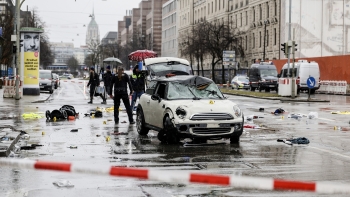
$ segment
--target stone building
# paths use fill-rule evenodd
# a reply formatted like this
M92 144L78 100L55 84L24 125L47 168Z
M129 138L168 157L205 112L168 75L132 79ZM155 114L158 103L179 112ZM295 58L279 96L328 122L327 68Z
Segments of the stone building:
M90 45L92 43L98 43L100 41L100 37L99 28L97 23L95 19L94 10L93 11L91 15L90 14L91 20L87 28L86 39L86 45Z

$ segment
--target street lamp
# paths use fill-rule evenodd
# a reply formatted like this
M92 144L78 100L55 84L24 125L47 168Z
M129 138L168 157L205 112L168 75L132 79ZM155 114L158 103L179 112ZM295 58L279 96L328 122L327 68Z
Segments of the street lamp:
M265 61L266 49L265 51L266 45L266 25L268 24L268 20L265 20L264 23L264 37L263 52L263 57L262 61Z

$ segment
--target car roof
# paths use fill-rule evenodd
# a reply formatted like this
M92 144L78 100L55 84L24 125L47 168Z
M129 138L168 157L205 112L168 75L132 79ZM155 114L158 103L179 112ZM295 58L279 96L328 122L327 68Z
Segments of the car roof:
M144 60L145 64L145 66L148 66L153 64L166 62L175 61L185 65L190 65L189 61L188 61L184 59L173 57L158 57L156 58L148 58Z

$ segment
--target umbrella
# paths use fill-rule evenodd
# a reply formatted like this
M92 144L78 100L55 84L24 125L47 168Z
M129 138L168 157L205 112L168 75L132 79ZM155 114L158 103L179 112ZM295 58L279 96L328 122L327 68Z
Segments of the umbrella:
M133 52L128 55L129 60L140 62L144 60L144 59L157 57L158 56L156 52L149 50L138 50Z
M117 59L119 58L112 57L110 57L103 60L104 63L109 63L116 62L122 64L121 60Z

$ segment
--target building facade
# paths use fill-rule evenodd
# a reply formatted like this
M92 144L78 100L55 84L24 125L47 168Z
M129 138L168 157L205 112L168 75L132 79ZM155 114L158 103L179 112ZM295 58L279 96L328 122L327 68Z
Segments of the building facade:
M54 57L54 62L52 66L57 66L58 69L60 65L61 66L63 67L68 65L65 63L67 62L69 58L74 57L74 45L73 43L55 42L51 42L50 45L55 58Z
M161 53L163 57L178 57L178 43L177 39L178 35L177 24L177 10L176 6L177 4L175 0L171 0L163 4L162 17L162 42Z

